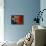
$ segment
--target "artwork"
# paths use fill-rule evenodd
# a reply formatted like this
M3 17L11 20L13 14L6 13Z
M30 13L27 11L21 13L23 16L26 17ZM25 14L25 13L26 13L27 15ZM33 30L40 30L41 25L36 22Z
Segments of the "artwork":
M24 16L22 15L12 15L11 18L11 24L24 24Z

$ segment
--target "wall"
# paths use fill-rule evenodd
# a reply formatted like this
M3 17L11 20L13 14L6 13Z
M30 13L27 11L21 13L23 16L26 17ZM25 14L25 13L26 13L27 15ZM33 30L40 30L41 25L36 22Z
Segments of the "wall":
M4 22L5 26L4 24L5 29L4 36L5 40L10 41L17 41L21 38L25 36L30 30L31 32L31 28L33 24L34 26L35 22L33 22L34 17L36 17L36 16L35 12L39 11L40 7L40 0L5 0L4 3L4 19L5 21ZM20 14L24 15L24 24L22 25L12 25L11 22L11 17L10 19L11 15L20 15L18 14L22 15Z
M46 0L41 0L40 3L41 1L40 6L41 11L44 9L46 9L46 4ZM43 19L43 23L42 20L40 25L46 26L46 19L45 21L46 17L46 10L43 12L43 16L42 16L44 20Z
M40 21L40 25L45 26L46 28L46 12L45 10L42 16L44 20L42 21L44 22ZM40 10L46 9L46 0L41 0L40 3ZM46 37L45 38L45 45L46 43ZM46 36L46 34L44 35Z
M4 41L4 0L0 0L0 42Z

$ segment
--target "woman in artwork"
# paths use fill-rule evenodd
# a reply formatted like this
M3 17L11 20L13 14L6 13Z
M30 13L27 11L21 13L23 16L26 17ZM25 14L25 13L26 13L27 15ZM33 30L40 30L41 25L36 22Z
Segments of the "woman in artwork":
M11 19L11 24L17 24L17 20L18 21L16 16L12 16Z

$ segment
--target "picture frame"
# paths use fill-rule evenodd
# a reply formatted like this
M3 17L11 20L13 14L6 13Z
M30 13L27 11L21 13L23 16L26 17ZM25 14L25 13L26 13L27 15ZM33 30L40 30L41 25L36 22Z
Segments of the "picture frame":
M20 25L24 24L24 15L12 15L11 18L11 24L15 24Z

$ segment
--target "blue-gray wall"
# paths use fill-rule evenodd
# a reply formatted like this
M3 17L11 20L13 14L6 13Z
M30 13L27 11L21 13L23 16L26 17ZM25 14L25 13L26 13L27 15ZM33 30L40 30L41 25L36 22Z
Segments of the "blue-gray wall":
M4 3L5 1L4 6L5 6L4 9L4 16L5 22L4 20L5 24L4 22L5 26L4 24L5 28L4 37L5 35L4 39L10 41L17 41L21 38L25 36L27 33L28 32L31 30L32 25L36 24L34 23L36 22L33 22L34 17L36 17L36 14L35 14L38 10L39 12L40 6L40 0L5 0ZM11 17L10 19L11 15L20 15L18 14L22 15L20 14L24 15L24 25L12 25L11 22Z

